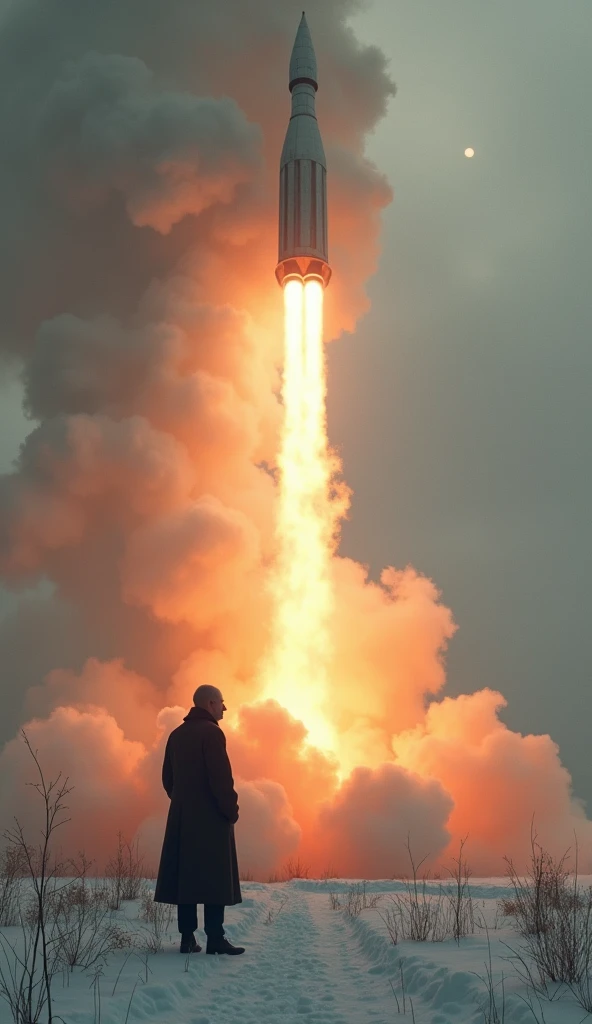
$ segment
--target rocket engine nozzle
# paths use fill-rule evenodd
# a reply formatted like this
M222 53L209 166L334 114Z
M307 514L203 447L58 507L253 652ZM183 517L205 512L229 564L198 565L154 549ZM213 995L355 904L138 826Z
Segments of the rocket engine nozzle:
M324 287L328 286L331 276L331 269L326 261L311 256L297 256L281 260L276 267L275 274L279 284L283 286L288 279L297 278L305 281L313 278L320 280Z

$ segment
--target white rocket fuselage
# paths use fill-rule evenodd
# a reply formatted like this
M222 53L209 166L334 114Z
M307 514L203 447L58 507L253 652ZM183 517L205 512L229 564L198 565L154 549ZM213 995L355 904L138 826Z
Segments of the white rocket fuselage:
M303 12L292 53L290 64L289 87L292 98L292 110L280 161L279 238L279 253L276 277L281 285L290 277L321 279L324 286L328 284L331 274L328 258L326 159L316 116L315 100L318 87L316 60L309 29Z

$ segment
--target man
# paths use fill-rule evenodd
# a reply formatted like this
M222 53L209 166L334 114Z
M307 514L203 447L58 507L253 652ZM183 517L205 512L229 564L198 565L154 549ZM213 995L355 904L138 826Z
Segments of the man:
M197 927L197 904L204 904L204 927L207 937L206 953L235 955L244 953L244 948L234 946L224 937L224 906L242 903L233 826L238 819L238 804L224 734L218 725L226 709L220 689L202 684L195 692L192 707L180 726L173 730L167 742L162 773L163 786L171 800L154 898L156 902L177 904L182 953L200 952L194 933Z

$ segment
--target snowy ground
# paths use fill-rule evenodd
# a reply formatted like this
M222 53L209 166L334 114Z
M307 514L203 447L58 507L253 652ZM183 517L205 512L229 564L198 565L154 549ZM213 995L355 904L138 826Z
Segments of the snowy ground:
M497 901L505 891L505 880L473 880L471 886L476 908L488 923L494 976L501 1011L501 972L505 978L505 1017L487 1016L489 1001L484 980L489 957L486 931L482 928L460 942L422 943L402 942L395 947L377 910L367 909L354 919L330 907L329 891L345 896L352 882L296 880L282 884L243 883L243 904L227 910L226 932L231 941L247 946L244 956L180 956L174 920L159 954L129 955L129 951L111 955L93 988L93 972L76 970L67 976L58 975L54 982L55 1012L68 1024L122 1024L127 1020L167 1024L389 1024L489 1024L534 1024L579 1024L587 1015L565 991L557 999L527 1006L528 991L516 976L505 943L518 947L519 937L497 911ZM390 893L404 890L399 882L368 882L366 893L382 893L387 906ZM130 929L141 931L137 905L128 903L120 915ZM13 1020L6 1006L0 1003L0 1024ZM4 929L4 936L16 938L19 929ZM405 1013L403 1007L402 979L405 987ZM100 993L100 1017L95 1005ZM206 948L202 931L197 938Z

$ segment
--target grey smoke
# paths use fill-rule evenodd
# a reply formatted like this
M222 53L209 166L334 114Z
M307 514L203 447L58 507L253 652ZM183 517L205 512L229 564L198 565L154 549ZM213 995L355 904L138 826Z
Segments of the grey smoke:
M110 54L90 53L66 65L40 108L35 134L41 157L47 161L46 177L66 203L81 211L103 206L112 191L122 195L129 218L135 226L149 226L165 234L188 214L198 215L214 203L231 201L237 186L256 172L260 145L259 128L248 123L236 103L228 98L212 99L159 89L154 75L139 58Z
M296 0L260 0L245 7L243 0L222 0L207 7L192 0L22 0L4 5L0 16L0 124L4 155L0 168L0 193L5 198L0 246L0 350L15 361L23 379L30 434L12 471L0 480L0 575L14 593L11 611L0 620L2 742L27 718L26 694L56 668L79 673L88 658L117 659L164 691L185 657L217 640L193 624L166 621L125 598L122 571L130 535L165 537L175 502L190 509L209 492L224 505L221 523L250 523L245 535L269 530L272 483L259 463L272 458L276 425L277 299L272 272L276 246L276 163L289 106L285 65L302 8ZM389 198L383 179L363 155L363 139L383 113L393 88L380 50L359 44L345 19L361 5L348 0L318 0L307 8L324 76L318 102L337 197L369 223L363 250L345 225L341 239L335 231L335 264L351 318L364 302L364 277L375 260L378 210ZM256 643L237 640L247 670ZM230 619L224 627L231 639L236 632Z

